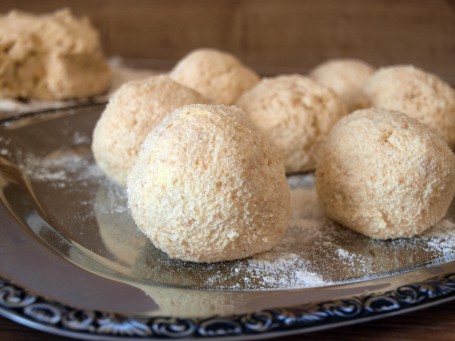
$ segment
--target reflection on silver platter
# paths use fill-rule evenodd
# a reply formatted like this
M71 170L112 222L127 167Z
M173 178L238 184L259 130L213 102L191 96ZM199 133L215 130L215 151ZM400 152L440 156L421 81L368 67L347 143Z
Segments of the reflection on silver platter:
M0 245L3 255L0 265L0 314L35 328L58 334L88 339L215 338L256 339L328 328L403 312L455 298L455 204L451 207L446 217L425 235L416 238L391 241L375 241L345 229L326 218L319 206L314 189L314 178L312 173L288 177L291 190L292 207L290 227L283 241L271 251L245 260L213 264L192 264L171 259L154 247L137 229L128 211L124 190L104 176L94 162L90 148L92 129L104 106L98 105L36 113L3 121L0 126L0 222L3 235Z

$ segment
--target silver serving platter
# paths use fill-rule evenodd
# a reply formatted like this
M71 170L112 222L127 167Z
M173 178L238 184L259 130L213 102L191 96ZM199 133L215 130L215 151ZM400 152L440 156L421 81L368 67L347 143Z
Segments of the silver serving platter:
M123 340L176 338L185 339L260 339L324 329L396 314L449 300L455 297L455 245L451 245L455 231L455 207L454 203L443 221L422 237L392 241L374 241L350 231L328 220L318 206L312 173L288 177L292 193L292 212L289 230L282 243L270 252L245 260L213 264L193 264L170 259L156 248L137 230L127 208L125 191L103 175L94 162L90 148L92 130L105 104L94 104L74 108L37 112L7 119L0 123L0 230L0 314L25 325L52 333L84 339Z

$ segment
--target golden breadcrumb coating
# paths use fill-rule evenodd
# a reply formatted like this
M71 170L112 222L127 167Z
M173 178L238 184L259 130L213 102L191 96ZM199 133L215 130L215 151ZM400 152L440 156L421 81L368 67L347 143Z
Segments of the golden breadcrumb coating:
M291 173L309 171L315 168L317 150L320 143L325 137L336 122L347 113L342 100L331 90L306 77L298 75L285 75L272 78L265 78L251 90L245 93L235 103L246 112L254 124L277 145L283 156L286 172Z
M204 97L195 91L175 82L165 75L160 75L141 80L128 82L122 86L114 93L96 125L93 135L92 150L98 166L108 175L122 185L126 185L126 179L129 172L136 159L139 147L149 132L165 117L178 107L188 104L208 102Z
M332 59L321 64L314 68L310 73L310 78L323 85L335 91L343 100L349 113L350 112L359 109L368 107L368 100L365 95L361 90L364 82L375 70L374 67L360 60L354 59Z
M280 155L272 143L253 127L245 115L239 108L220 105L189 105L176 110L148 135L141 148L137 161L128 178L128 201L135 221L141 231L159 248L173 258L196 262L216 262L243 258L271 249L282 237L287 227L290 208L290 193Z
M371 106L386 109L399 111L426 124L442 136L448 143L451 148L455 149L455 90L449 85L436 76L419 69L412 66L393 66L380 69L371 76L364 84L363 90L368 97Z
M196 90L214 103L225 104L232 104L244 91L248 90L258 83L260 79L258 75L252 70L241 63L234 55L213 49L204 48L206 49L198 49L185 56L174 68L170 73L171 78L180 83Z
M339 121L332 130L322 148L317 169L316 185L318 194L328 216L345 226L370 237L380 239L411 237L421 233L439 221L446 213L455 193L455 156L448 146L445 140L421 123L401 113L380 109L370 109L357 111Z

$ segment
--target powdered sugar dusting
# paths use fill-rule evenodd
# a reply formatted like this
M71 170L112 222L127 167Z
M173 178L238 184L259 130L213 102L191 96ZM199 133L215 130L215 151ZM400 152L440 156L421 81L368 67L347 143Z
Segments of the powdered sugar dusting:
M291 214L289 227L282 241L270 251L240 261L194 266L188 263L171 260L154 248L136 228L127 208L125 191L105 176L94 162L90 150L90 138L88 134L70 133L71 148L58 149L42 157L8 148L7 143L0 143L0 154L6 157L14 156L23 172L30 178L33 185L47 186L60 194L75 191L92 193L77 201L67 204L79 221L88 221L95 216L98 226L93 227L99 234L110 254L102 256L120 264L127 264L137 276L147 278L154 271L160 271L153 279L158 278L163 284L178 285L182 278L192 278L192 284L202 288L219 289L275 289L316 287L356 280L361 280L426 263L442 259L449 260L455 258L455 225L452 214L420 237L390 241L375 241L343 228L326 217L318 201L312 175L293 176L288 178L291 189ZM141 269L138 264L152 264Z
M310 287L329 284L318 274L308 270L309 264L297 254L289 253L276 254L272 252L272 253L265 257L256 257L247 261L247 270L252 276L260 279L261 285L274 287L278 285L281 288L286 287L290 288L297 287Z
M340 259L348 259L352 258L352 254L345 250L346 249L339 248L335 251L337 251L337 254Z
M81 185L86 187L91 180L98 180L104 176L100 169L85 155L81 154L77 151L58 151L41 159L33 155L26 155L20 164L21 169L34 181L46 182L51 186L66 187L68 182L74 182L75 180Z
M455 223L449 219L443 219L431 229L422 235L422 239L427 242L427 248L429 251L433 251L441 253L446 257L455 256Z
M243 289L241 288L254 289L285 288L299 288L323 286L331 284L320 275L314 271L309 270L311 266L307 261L297 254L290 252L280 252L272 251L243 261L239 261L227 272L221 272L208 278L204 284L208 287L223 289ZM226 278L230 278L234 284L226 285Z

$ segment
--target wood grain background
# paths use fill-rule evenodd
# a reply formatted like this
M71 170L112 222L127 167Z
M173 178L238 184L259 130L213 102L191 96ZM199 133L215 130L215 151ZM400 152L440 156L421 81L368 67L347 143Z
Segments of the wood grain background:
M78 15L88 15L99 30L107 54L132 58L162 60L164 67L168 67L192 49L203 46L215 47L234 53L246 63L265 73L279 73L299 70L303 72L328 58L345 57L361 58L377 66L403 63L416 65L450 80L455 80L455 0L344 0L279 0L128 0L1 0L0 12L4 13L14 8L35 12L47 12L64 7L69 7Z

